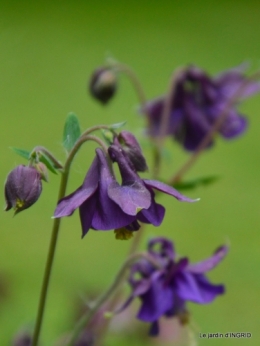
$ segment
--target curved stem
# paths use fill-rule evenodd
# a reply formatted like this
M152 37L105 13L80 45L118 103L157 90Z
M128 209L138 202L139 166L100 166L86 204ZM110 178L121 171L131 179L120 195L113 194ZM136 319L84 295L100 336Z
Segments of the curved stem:
M32 346L37 346L40 334L44 313L49 284L54 258L57 243L61 220L60 218L55 218L53 223L52 232L46 264L44 274L41 291L36 321L32 342ZM103 147L103 148L107 153L107 148L104 143L99 138L95 136L87 135L83 134L78 140L70 152L68 157L64 166L64 170L61 177L60 187L58 197L58 201L65 196L67 184L69 176L70 167L73 159L83 143L87 141L91 140L96 142Z
M42 153L46 155L54 165L54 167L57 169L61 169L62 171L63 167L62 164L51 154L49 150L42 146L37 146L32 150L31 155L34 153L36 153L37 156L38 152L40 154Z
M71 336L69 341L65 346L73 346L80 334L85 327L98 310L111 296L115 294L117 290L121 285L125 278L126 271L131 267L131 265L141 258L145 258L146 259L153 264L156 268L160 268L159 264L150 256L146 253L135 253L127 259L119 270L114 280L107 290L93 303L89 311L84 315L81 318L78 322Z
M228 101L226 106L217 118L213 124L210 130L201 141L197 148L189 158L179 170L170 179L168 183L169 185L173 185L177 182L180 181L184 174L193 166L200 156L204 150L208 145L221 127L233 106L234 106L241 96L249 84L260 76L260 71L258 71L249 77L241 84L232 97Z
M128 65L116 62L112 62L109 64L111 64L115 71L125 73L131 82L135 90L138 97L140 103L142 107L146 104L146 98L145 93L139 80L136 74L135 73Z

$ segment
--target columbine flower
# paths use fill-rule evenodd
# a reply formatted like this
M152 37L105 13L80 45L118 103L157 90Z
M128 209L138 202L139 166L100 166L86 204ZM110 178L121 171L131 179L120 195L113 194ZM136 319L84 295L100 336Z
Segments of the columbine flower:
M105 104L113 97L116 91L117 87L117 77L114 71L108 68L106 68L102 67L102 68L97 69L93 74L90 81L89 89L92 96L102 103Z
M157 269L148 260L144 259L140 260L132 266L129 278L129 283L132 289L131 295L121 310L125 309L132 301L134 298L139 297L141 301L141 306L136 317L140 320L151 323L150 335L155 336L159 334L159 325L158 321L162 316L169 317L177 317L181 323L187 323L189 314L186 305L187 300L200 304L204 304L212 302L217 295L224 293L224 285L214 285L209 282L205 275L206 272L214 268L225 256L228 250L227 247L223 246L217 249L213 256L201 262L193 264L189 264L188 258L183 258L177 259L172 242L164 238L155 238L148 243L148 254L159 264Z
M190 66L179 74L176 83L175 95L173 99L169 122L167 125L167 133L164 135L173 135L176 141L182 144L186 150L195 150L203 138L209 131L216 120L227 107L233 96L240 90L239 100L245 98L259 91L260 87L259 83L252 81L249 82L244 74L244 67L235 68L227 71L215 77L211 78L203 71L193 66ZM229 139L237 136L243 133L247 126L247 122L245 118L238 113L235 104L229 111L220 127L219 132L224 138ZM158 135L162 117L165 97L161 97L148 103L144 108L144 112L150 119L151 127L149 130L152 136ZM242 89L240 89L245 82L247 83ZM209 145L213 144L213 139Z
M12 208L15 210L15 214L23 210L28 208L35 203L38 199L41 193L42 189L41 176L39 172L33 167L23 166L25 165L19 165L13 170L9 173L5 185L6 212Z
M79 207L82 229L82 235L84 236L90 228L97 230L108 230L119 229L123 227L133 231L139 228L138 221L150 223L156 226L160 225L163 219L165 211L163 206L155 202L153 188L157 189L173 196L181 201L192 202L194 201L182 195L177 191L171 187L157 181L142 180L137 174L129 165L122 151L119 147L113 145L109 149L109 153L118 163L121 172L122 180L122 186L117 182L111 167L112 164L101 149L96 149L96 156L88 172L82 185L73 193L60 200L55 210L54 217L59 217L70 216Z

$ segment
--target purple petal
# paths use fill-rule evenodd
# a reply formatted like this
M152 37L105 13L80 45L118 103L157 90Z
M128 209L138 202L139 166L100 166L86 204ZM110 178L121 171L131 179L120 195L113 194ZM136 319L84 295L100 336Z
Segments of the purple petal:
M173 303L173 293L172 289L168 286L165 287L162 280L158 277L158 272L156 272L153 278L153 281L150 289L145 294L141 296L142 304L137 316L141 320L147 322L154 322L160 317L168 310L172 307Z
M220 131L223 137L230 139L239 135L240 135L246 130L247 126L247 120L243 117L234 112L233 112L229 114L224 123Z
M229 249L228 248L227 246L220 246L216 251L211 257L207 259L197 263L188 265L187 270L192 273L196 273L201 274L199 273L204 273L211 270L216 266L220 263L219 262L223 260L227 254Z
M195 202L199 200L200 199L196 199L194 200L184 196L175 189L174 188L163 183L155 180L143 180L145 184L146 185L152 188L154 188L165 193L170 195L174 197L180 201L185 202Z
M151 325L149 331L149 335L152 336L158 336L160 331L159 324L159 322L158 321L154 321Z
M165 213L165 208L161 205L157 203L153 200L150 207L146 210L144 209L137 214L137 219L142 222L145 223L153 224L154 226L158 226L162 223Z
M94 194L98 187L99 167L99 161L97 155L92 163L90 168L86 175L82 186L72 193L59 201L54 213L55 218L66 216L70 216L78 207L90 197Z
M54 217L57 218L65 216L69 216L72 215L75 210L76 209L90 197L94 194L97 189L97 183L96 185L91 187L85 188L82 186L76 190L76 191L69 195L59 201L54 213Z
M94 194L79 207L80 218L81 222L82 230L82 238L85 236L91 227L92 223L93 216L96 209L97 201L97 196L98 195Z
M178 277L176 277L176 289L177 293L181 298L185 300L189 300L197 303L204 304L208 303L215 299L218 294L224 294L224 285L213 285L207 281L207 280L203 275L199 274L193 274L186 272L178 273Z
M115 181L109 185L108 190L108 195L126 214L131 215L135 215L142 209L149 209L151 202L151 194L142 183L136 181L130 185L121 186Z
M169 259L170 259L174 260L175 256L175 252L173 242L166 238L162 237L158 237L151 239L148 243L148 252L153 255L156 256L166 257ZM158 250L158 246L159 244L159 248Z
M99 230L109 230L124 227L132 223L136 218L135 216L126 214L120 209L118 205L111 200L108 196L101 193L98 198L98 200L92 221L92 228Z

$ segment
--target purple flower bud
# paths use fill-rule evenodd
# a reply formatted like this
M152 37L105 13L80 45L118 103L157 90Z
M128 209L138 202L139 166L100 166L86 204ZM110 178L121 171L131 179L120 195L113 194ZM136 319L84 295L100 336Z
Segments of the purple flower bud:
M41 176L39 172L35 168L22 165L19 165L13 170L9 173L5 185L5 192L6 206L5 211L7 211L14 207L15 214L21 211L28 208L35 203L38 199L41 193L42 189Z
M143 172L147 170L148 168L140 146L138 142L133 134L127 131L123 131L119 133L119 134L114 140L114 144L121 147L125 156L130 163L137 172Z
M108 68L98 68L93 74L91 78L89 88L91 95L102 103L105 104L112 98L116 91L117 87L117 77L115 73L115 72Z

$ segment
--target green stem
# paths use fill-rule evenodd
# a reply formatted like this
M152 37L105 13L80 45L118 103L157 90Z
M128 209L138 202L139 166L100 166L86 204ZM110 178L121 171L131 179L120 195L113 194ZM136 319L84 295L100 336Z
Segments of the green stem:
M32 342L32 346L37 346L40 334L42 323L45 307L49 283L55 252L58 236L61 219L54 219L51 238L48 255L45 270L44 275L39 302L35 328ZM62 174L59 192L58 199L59 200L65 196L65 194L69 173L69 171L67 171Z
M128 65L116 62L114 62L114 61L110 63L116 72L122 72L128 77L132 84L135 90L140 103L142 107L145 106L146 102L146 98L145 93L139 80L136 74L135 73Z
M168 93L164 101L161 121L158 133L158 137L154 140L152 137L152 141L155 142L154 151L153 170L152 170L154 180L158 177L160 170L161 165L162 151L165 140L165 135L167 131L167 127L169 126L169 122L171 114L172 106L174 99L178 80L183 70L182 68L178 68L173 74L170 80Z
M52 269L59 232L61 219L59 218L55 218L53 223L52 232L47 260L45 268L41 291L39 302L37 315L33 338L32 342L32 346L37 346L41 330L45 307L51 273ZM84 142L91 140L96 142L103 147L104 150L107 151L107 147L105 145L102 140L95 136L88 136L84 133L77 141L72 149L69 154L64 166L64 170L61 177L60 187L58 197L58 201L65 196L67 184L69 176L70 167L73 160L76 154Z
M107 290L93 303L87 313L81 317L76 326L71 336L69 341L65 346L73 346L80 334L101 306L113 295L114 295L124 280L126 272L131 266L134 263L141 258L145 258L146 259L153 264L156 268L160 268L160 265L150 256L146 253L135 253L126 260L118 272L114 280Z

